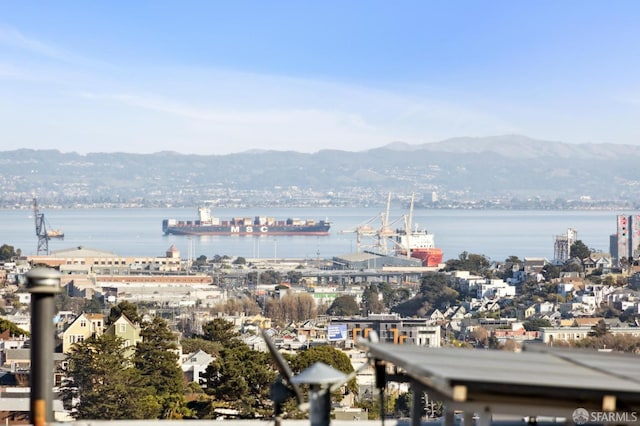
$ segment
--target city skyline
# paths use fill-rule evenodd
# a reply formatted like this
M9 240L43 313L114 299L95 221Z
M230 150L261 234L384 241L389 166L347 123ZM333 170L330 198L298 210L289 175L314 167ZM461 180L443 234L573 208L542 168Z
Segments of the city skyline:
M640 97L634 41L639 37L640 4L628 1L606 4L594 1L544 2L362 2L310 4L285 1L273 5L256 2L211 3L207 2L112 2L87 6L73 1L53 4L7 3L0 18L0 112L0 124L4 130L0 151L21 148L58 149L64 152L123 152L146 153L168 150L186 153L223 154L258 149L291 150L311 153L323 149L366 150L397 141L418 144L465 136L479 137L518 133L537 139L577 143L637 144Z

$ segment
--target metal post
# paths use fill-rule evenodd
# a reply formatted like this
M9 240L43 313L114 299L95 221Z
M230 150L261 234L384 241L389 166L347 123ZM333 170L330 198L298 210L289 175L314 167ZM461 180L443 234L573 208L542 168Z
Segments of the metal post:
M61 275L58 271L47 268L34 268L26 274L28 290L31 294L31 344L30 423L35 426L42 426L53 422L53 373L54 331L53 327L54 307L54 295L61 292L60 285L60 279Z
M309 399L310 421L311 426L329 426L331 417L331 389L332 385L345 384L348 376L328 365L321 362L317 362L290 380L292 384L307 384L310 386L309 391Z
M422 396L424 392L424 387L415 381L411 381L410 386L410 390L412 395L411 412L411 426L417 426L421 425L422 415L423 417L423 412L428 406L426 407L422 405ZM427 405L428 403L428 395L427 398Z

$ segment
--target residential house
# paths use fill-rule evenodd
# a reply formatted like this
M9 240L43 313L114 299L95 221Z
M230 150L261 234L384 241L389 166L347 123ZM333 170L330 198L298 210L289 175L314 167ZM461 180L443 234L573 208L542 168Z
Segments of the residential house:
M534 341L540 338L540 331L527 331L521 322L513 322L510 329L499 328L492 331L493 336L495 336L498 341L503 342L507 340L512 340L520 342L529 341Z
M487 282L486 278L482 276L473 275L468 271L453 271L451 274L453 278L458 284L462 293L464 294L469 293L477 293L478 286Z
M500 279L488 279L483 283L479 283L477 286L477 298L510 297L514 297L516 294L516 287Z
M184 377L186 382L194 382L200 384L200 376L204 373L211 362L215 359L213 356L202 350L199 350L193 353L182 355L181 360L181 365Z
M524 314L524 318L528 318L533 317L536 313L536 307L535 305L531 305L525 309Z
M499 303L499 299L495 298L496 299L489 299L483 298L475 309L475 313L490 312L499 312L501 308Z
M445 319L445 316L440 310L436 309L430 314L429 319L433 321L440 321Z
M543 258L535 257L524 257L524 272L528 275L537 275L542 273L544 267L549 263L547 259Z
M18 302L22 305L29 305L31 302L31 293L30 293L26 291L19 291L13 294L18 298Z
M610 273L613 266L613 261L610 255L605 253L592 253L590 256L582 260L583 267L585 274L589 275L597 271L599 271L604 274Z
M557 293L566 299L567 295L574 292L574 283L572 282L568 282L562 281L557 283Z
M536 313L543 314L549 313L549 312L553 311L555 307L554 303L547 301L543 301L545 302L537 303L535 305Z
M613 291L606 295L606 303L617 308L618 309L624 311L630 308L635 310L635 312L638 312L638 306L640 302L640 291L629 289L617 289Z
M559 309L561 313L565 316L578 316L589 315L594 312L594 308L592 306L585 304L581 302L567 302L559 304Z
M115 336L123 340L123 344L125 348L125 356L129 357L134 355L136 344L142 341L142 337L140 335L141 327L133 323L124 315L119 315L121 316L108 327L105 333Z
M63 353L68 353L75 343L83 341L93 335L100 336L104 330L104 317L102 314L86 313L82 313L66 328L62 334L63 347L62 348Z
M13 370L29 370L31 363L31 357L29 348L21 348L19 349L8 349L4 351L3 362L3 367L11 368Z

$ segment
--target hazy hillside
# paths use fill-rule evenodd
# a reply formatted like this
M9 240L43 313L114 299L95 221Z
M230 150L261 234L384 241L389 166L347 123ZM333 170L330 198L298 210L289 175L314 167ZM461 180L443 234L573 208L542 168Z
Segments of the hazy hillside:
M356 200L375 200L388 191L405 194L416 193L420 196L435 191L443 198L474 200L498 198L518 198L571 199L588 196L595 200L637 200L640 193L640 180L636 169L640 155L640 148L636 146L601 144L577 145L535 140L523 136L509 135L487 138L459 138L421 145L412 145L396 142L380 148L359 152L325 150L312 154L270 151L214 156L186 155L168 152L145 155L120 153L99 153L84 155L54 151L21 150L2 152L0 156L0 178L2 182L0 204L4 207L19 198L34 195L52 201L71 200L78 203L120 202L192 204L204 199L236 198L253 191L291 198L350 197Z

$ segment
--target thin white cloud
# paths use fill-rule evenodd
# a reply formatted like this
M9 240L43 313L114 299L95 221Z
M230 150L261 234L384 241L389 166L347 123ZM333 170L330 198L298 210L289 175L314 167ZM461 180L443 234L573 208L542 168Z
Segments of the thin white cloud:
M83 66L92 63L10 29L0 28L0 45L10 46L58 61L46 63L37 68L37 75L30 75L28 64L18 62L18 66L0 63L0 78L51 79L54 84L39 85L42 95L56 99L56 111L38 111L37 104L22 112L6 109L17 118L35 115L49 119L42 127L21 128L7 120L8 127L26 143L41 143L45 140L57 149L86 151L86 140L94 141L90 149L101 151L134 149L140 152L178 150L205 153L234 152L257 148L310 151L327 148L353 150L369 149L394 141L421 143L463 135L481 136L518 132L516 127L488 109L466 107L459 95L457 104L408 86L396 90L304 78L207 69L167 69L153 65L146 68L124 68L94 67L90 70Z
M55 47L35 39L28 37L21 32L15 29L6 27L0 27L0 44L20 49L29 51L36 54L48 57L62 60L68 58L68 55L59 49Z
M215 73L194 79L172 76L174 80L191 81L209 95L209 99L196 101L180 93L173 93L171 97L161 95L86 93L82 95L89 99L122 103L128 106L158 112L185 119L221 124L242 123L255 126L274 124L288 126L309 120L309 128L315 128L314 121L320 121L337 131L349 129L350 139L357 131L378 141L385 136L387 142L397 140L418 143L452 136L451 130L455 129L455 134L484 135L518 131L517 127L485 111L476 110L414 94L408 94L373 88L302 79L241 73ZM343 136L337 133L333 139L340 140ZM264 133L258 132L262 138L268 136ZM166 83L156 82L157 87Z

